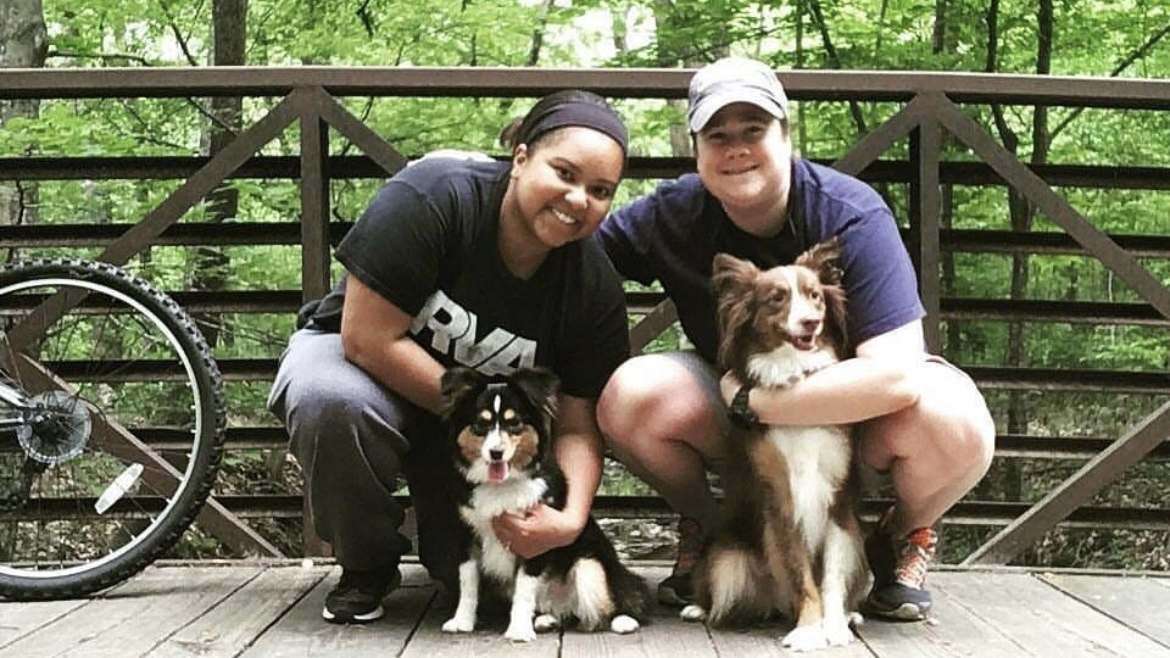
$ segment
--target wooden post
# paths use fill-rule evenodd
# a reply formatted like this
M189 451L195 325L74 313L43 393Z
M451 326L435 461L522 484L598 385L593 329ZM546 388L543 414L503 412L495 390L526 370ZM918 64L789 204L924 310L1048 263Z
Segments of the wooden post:
M302 288L303 302L323 297L331 288L330 266L331 256L329 234L330 200L328 170L328 126L316 110L315 95L311 89L302 96L300 123L301 132L300 175L302 256ZM319 537L315 531L312 513L306 495L303 500L303 550L305 556L332 556L331 547Z
M918 272L920 296L927 313L924 323L924 332L928 350L932 353L940 353L941 348L940 305L940 208L939 165L941 148L940 129L938 122L929 118L924 120L910 133L910 158L914 168L914 173L910 187L910 205L911 255Z

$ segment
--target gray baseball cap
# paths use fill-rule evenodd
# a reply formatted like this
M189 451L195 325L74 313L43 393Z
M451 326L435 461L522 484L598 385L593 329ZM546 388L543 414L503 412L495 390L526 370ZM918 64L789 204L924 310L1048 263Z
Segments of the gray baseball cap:
M727 57L705 66L696 72L690 81L688 101L688 122L691 132L698 133L719 110L733 103L743 102L758 106L782 121L787 118L787 97L773 70L763 63L756 60L737 57Z

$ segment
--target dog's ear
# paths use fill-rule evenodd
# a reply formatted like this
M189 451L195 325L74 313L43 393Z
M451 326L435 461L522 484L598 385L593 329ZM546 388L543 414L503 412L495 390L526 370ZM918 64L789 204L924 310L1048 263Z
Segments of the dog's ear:
M712 285L716 298L719 341L717 360L721 368L730 369L735 368L733 346L741 343L736 338L744 328L748 326L752 318L752 299L755 293L755 285L760 271L755 265L748 261L736 258L727 254L719 253L714 257L712 267Z
M846 319L846 297L843 288L839 285L826 285L822 288L826 309L825 325L834 337L837 346L840 351L839 358L845 358L850 352Z
M470 396L475 394L485 386L486 377L480 373L472 369L464 367L453 367L444 372L441 378L441 385L442 403L441 416L445 419Z
M818 277L823 284L830 286L838 286L842 284L843 272L839 267L838 262L841 252L840 244L836 236L815 245L796 258L795 264L806 267L817 273Z
M536 367L538 368L523 368L516 371L509 377L533 406L540 410L550 419L556 418L557 408L557 397L559 390L559 378L548 369Z
M714 257L712 263L712 285L714 294L717 300L729 294L751 291L754 287L755 281L760 271L754 264L749 261L740 259L725 253L717 253Z

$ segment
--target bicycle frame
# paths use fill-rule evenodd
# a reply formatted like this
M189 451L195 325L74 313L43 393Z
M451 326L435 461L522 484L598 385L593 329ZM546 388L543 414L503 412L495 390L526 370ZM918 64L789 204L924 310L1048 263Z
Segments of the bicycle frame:
M15 371L13 355L5 333L0 332L0 431L13 430L29 422L29 413L36 408L27 393L11 373Z

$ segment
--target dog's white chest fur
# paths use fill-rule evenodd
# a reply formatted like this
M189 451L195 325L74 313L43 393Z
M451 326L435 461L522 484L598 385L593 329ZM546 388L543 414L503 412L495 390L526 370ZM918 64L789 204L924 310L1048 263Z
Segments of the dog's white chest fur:
M795 520L800 526L807 545L812 552L822 545L828 522L828 514L837 493L844 484L850 470L851 446L849 434L843 426L777 426L767 429L766 438L784 457L788 465ZM749 373L764 387L781 388L789 386L809 373L839 361L831 347L811 351L800 351L788 344L771 352L750 357L748 364Z
M491 524L493 518L504 512L525 510L539 502L548 489L545 479L514 478L502 483L490 485L478 485L473 489L468 506L461 507L460 513L465 522L472 527L479 540L481 548L480 564L484 572L504 582L512 582L516 568L516 556L502 545L496 536Z
M821 369L839 361L836 351L828 345L815 350L807 351L798 350L790 344L785 343L772 351L751 356L748 360L747 369L754 381L767 388L784 388L790 386L810 372Z
M794 508L794 518L801 528L808 548L814 553L824 542L824 536L828 523L828 513L849 472L850 464L850 440L848 434L839 426L817 426L811 427L786 426L769 428L766 439L784 456L789 468L789 480Z

